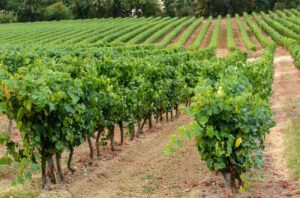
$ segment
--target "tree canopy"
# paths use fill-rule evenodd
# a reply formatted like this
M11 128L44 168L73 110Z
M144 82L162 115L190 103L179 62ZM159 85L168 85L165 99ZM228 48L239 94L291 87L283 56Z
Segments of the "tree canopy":
M4 22L25 21L56 20L75 18L74 19L96 18L105 17L117 17L140 16L187 16L191 15L198 16L213 16L231 14L264 10L268 10L297 7L300 3L300 0L0 0L0 15L7 15ZM14 17L14 19L8 20L10 17Z

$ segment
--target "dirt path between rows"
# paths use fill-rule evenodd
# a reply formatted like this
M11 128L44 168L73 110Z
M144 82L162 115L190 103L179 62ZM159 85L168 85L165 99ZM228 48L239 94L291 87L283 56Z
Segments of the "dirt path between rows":
M216 56L219 57L223 57L229 55L229 50L227 48L227 36L226 19L222 19L221 23L219 36L218 43L216 51Z
M216 20L213 20L208 29L208 30L205 35L200 45L200 49L208 47L209 43L210 43L214 28L216 24Z
M296 186L298 183L289 180L289 176L285 154L285 143L284 145L285 134L290 123L295 117L300 118L300 105L290 105L296 103L300 104L300 93L294 90L300 90L300 72L296 68L288 51L278 47L276 51L274 63L274 74L273 93L271 103L274 114L274 118L276 122L276 126L271 131L266 140L265 161L265 165L266 169L264 171L265 179L265 183L271 183L273 190L273 197L300 197L300 192ZM290 112L294 112L292 118Z
M164 156L163 149L170 140L170 135L177 132L178 128L183 125L188 125L192 120L184 115L172 122L158 125L153 133L148 130L144 139L139 139L139 141L125 147L123 152L117 154L113 159L105 160L104 159L96 161L97 166L78 171L73 175L67 175L67 182L56 190L44 193L43 197L48 197L54 194L64 197L83 197L87 198L92 197L170 197L185 197L190 194L192 188L206 183L211 176L205 165L201 160L196 148L193 142L187 142L182 148L178 150L174 156ZM210 194L215 194L222 189L218 188L212 188L201 192L201 195L209 197ZM77 162L76 167L81 166Z
M239 28L237 24L236 18L232 18L231 21L232 25L232 29L235 42L237 48L238 48L243 51L247 51L247 49L242 39L241 34Z
M275 91L273 95L272 104L275 117L277 124L276 128L278 128L277 135L278 140L276 144L276 148L280 150L284 149L284 146L280 146L287 143L283 141L285 138L285 133L293 120L299 122L300 118L300 94L298 90L300 89L300 73L299 69L297 69L289 52L283 48L278 47L276 51L275 65L275 69L274 84L273 88ZM286 167L286 161L283 154L281 150L281 155L277 156L278 158L277 162L278 166L282 168ZM291 173L285 171L283 173L286 178L292 177ZM299 186L299 180L297 183ZM300 198L300 192L298 196ZM284 170L288 169L283 169Z

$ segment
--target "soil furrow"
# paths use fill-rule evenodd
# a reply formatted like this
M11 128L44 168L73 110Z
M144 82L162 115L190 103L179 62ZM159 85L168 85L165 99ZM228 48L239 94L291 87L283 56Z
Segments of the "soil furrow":
M237 48L241 49L243 51L247 51L247 49L245 45L241 36L241 34L239 28L237 24L237 22L235 18L233 18L231 19L233 34Z
M209 44L211 40L212 35L216 22L216 20L214 20L210 25L210 26L200 45L200 48L204 48L208 47Z
M217 47L216 52L216 56L219 57L223 57L228 55L229 53L229 51L227 47L227 35L226 18L224 21L224 18L221 22L219 38Z

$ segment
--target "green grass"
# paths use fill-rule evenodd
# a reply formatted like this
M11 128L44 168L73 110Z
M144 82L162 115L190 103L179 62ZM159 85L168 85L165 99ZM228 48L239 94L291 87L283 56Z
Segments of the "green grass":
M300 177L300 154L299 156L300 150L300 143L299 145L300 139L300 124L299 120L293 120L288 127L287 132L285 138L285 143L286 147L285 149L285 153L287 157L288 168L290 169L290 177L293 179L299 179Z

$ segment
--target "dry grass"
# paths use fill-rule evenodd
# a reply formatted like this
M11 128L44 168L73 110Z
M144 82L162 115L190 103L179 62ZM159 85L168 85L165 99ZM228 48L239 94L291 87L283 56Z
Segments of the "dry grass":
M300 177L300 157L299 152L300 154L300 143L299 145L300 139L300 124L299 120L293 120L288 127L287 131L286 132L285 144L286 146L285 152L289 169L289 174L292 179L299 179Z
M0 190L0 197L3 198L35 198L40 196L41 191L39 190L34 189L26 185L22 186L20 185L18 186L11 186L11 187Z

